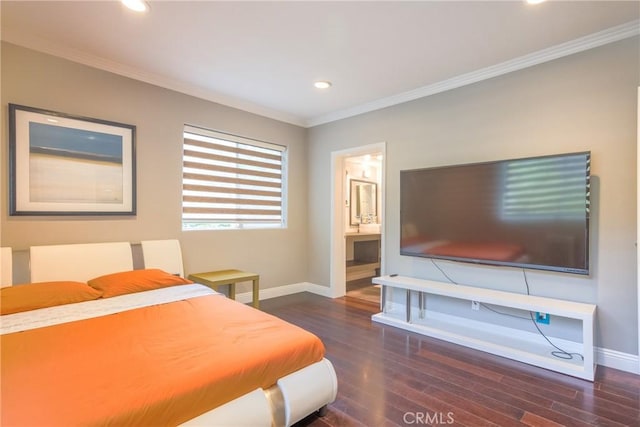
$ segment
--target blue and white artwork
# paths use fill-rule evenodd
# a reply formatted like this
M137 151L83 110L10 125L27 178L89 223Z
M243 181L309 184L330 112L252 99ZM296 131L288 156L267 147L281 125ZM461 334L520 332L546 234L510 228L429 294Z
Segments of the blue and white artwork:
M31 202L64 203L109 203L122 204L123 200L123 137L119 135L34 122L29 122L29 196Z

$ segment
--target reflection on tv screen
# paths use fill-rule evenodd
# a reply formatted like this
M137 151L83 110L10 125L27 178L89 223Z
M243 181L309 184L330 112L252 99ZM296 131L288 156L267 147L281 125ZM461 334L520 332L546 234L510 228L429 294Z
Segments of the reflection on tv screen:
M521 159L401 171L400 198L401 220L401 255L407 255L488 264L513 266L585 274L589 272L588 252L590 187L590 152Z

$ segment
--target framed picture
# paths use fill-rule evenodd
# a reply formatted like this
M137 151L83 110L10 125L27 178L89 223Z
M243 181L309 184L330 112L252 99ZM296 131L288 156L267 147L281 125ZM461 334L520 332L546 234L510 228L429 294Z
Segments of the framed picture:
M9 104L10 203L10 215L136 215L135 126L76 116L13 104Z

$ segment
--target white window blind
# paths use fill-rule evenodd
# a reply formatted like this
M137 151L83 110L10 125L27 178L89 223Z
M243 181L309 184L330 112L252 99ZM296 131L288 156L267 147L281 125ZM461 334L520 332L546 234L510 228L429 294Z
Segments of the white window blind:
M585 212L589 213L589 179L590 157L588 153L578 153L574 155L512 161L507 163L504 172L504 190L502 200L502 215L504 219L520 220L543 219L559 219L584 218Z
M285 147L273 144L221 133L194 128L186 127L184 134L182 212L183 229L284 227L284 183Z

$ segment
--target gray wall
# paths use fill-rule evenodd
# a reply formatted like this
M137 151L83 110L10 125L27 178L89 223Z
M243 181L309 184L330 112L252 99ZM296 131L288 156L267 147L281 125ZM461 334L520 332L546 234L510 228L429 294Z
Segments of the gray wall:
M598 304L596 346L637 355L638 336L636 272L636 178L637 88L640 84L639 41L636 37L447 92L310 129L309 136L309 236L310 246L309 281L329 287L330 255L331 152L384 141L387 145L385 227L386 237L384 251L387 272L438 280L446 280L429 260L399 256L399 171L406 169L581 151L592 151L592 176L591 275L587 277L567 274L527 271L527 278L533 294ZM446 262L438 263L455 282L525 293L523 274L519 269L475 266Z
M636 152L637 88L640 82L638 37L438 95L310 129L306 130L4 43L2 47L2 128L1 245L14 247L24 261L24 252L30 245L177 238L183 243L186 272L233 267L260 272L263 287L308 281L328 286L330 257L331 151L387 141L385 228L386 240L384 251L389 272L441 280L442 276L428 261L399 256L399 171L404 169L577 151L591 150L593 179L592 274L588 277L536 272L526 273L534 294L598 303L597 346L628 353L637 354L636 232ZM8 102L137 125L138 216L122 218L33 218L9 217L7 209L7 107ZM183 123L192 124L284 144L289 147L289 227L285 230L185 232L180 231L181 134ZM523 292L522 271L444 263L440 264L457 282Z
M226 268L238 268L261 273L261 288L307 281L307 216L306 133L305 129L185 95L6 43L2 43L2 158L8 159L8 103L12 103L129 124L137 125L137 192L138 214L133 217L8 217L8 179L7 162L3 160L1 230L1 245L14 247L18 261L25 259L23 251L34 245L114 241L138 241L146 239L178 238L182 244L186 272L192 272ZM281 144L288 146L288 228L283 230L181 231L181 190L182 132L185 123ZM247 283L237 290L241 292L251 289Z

